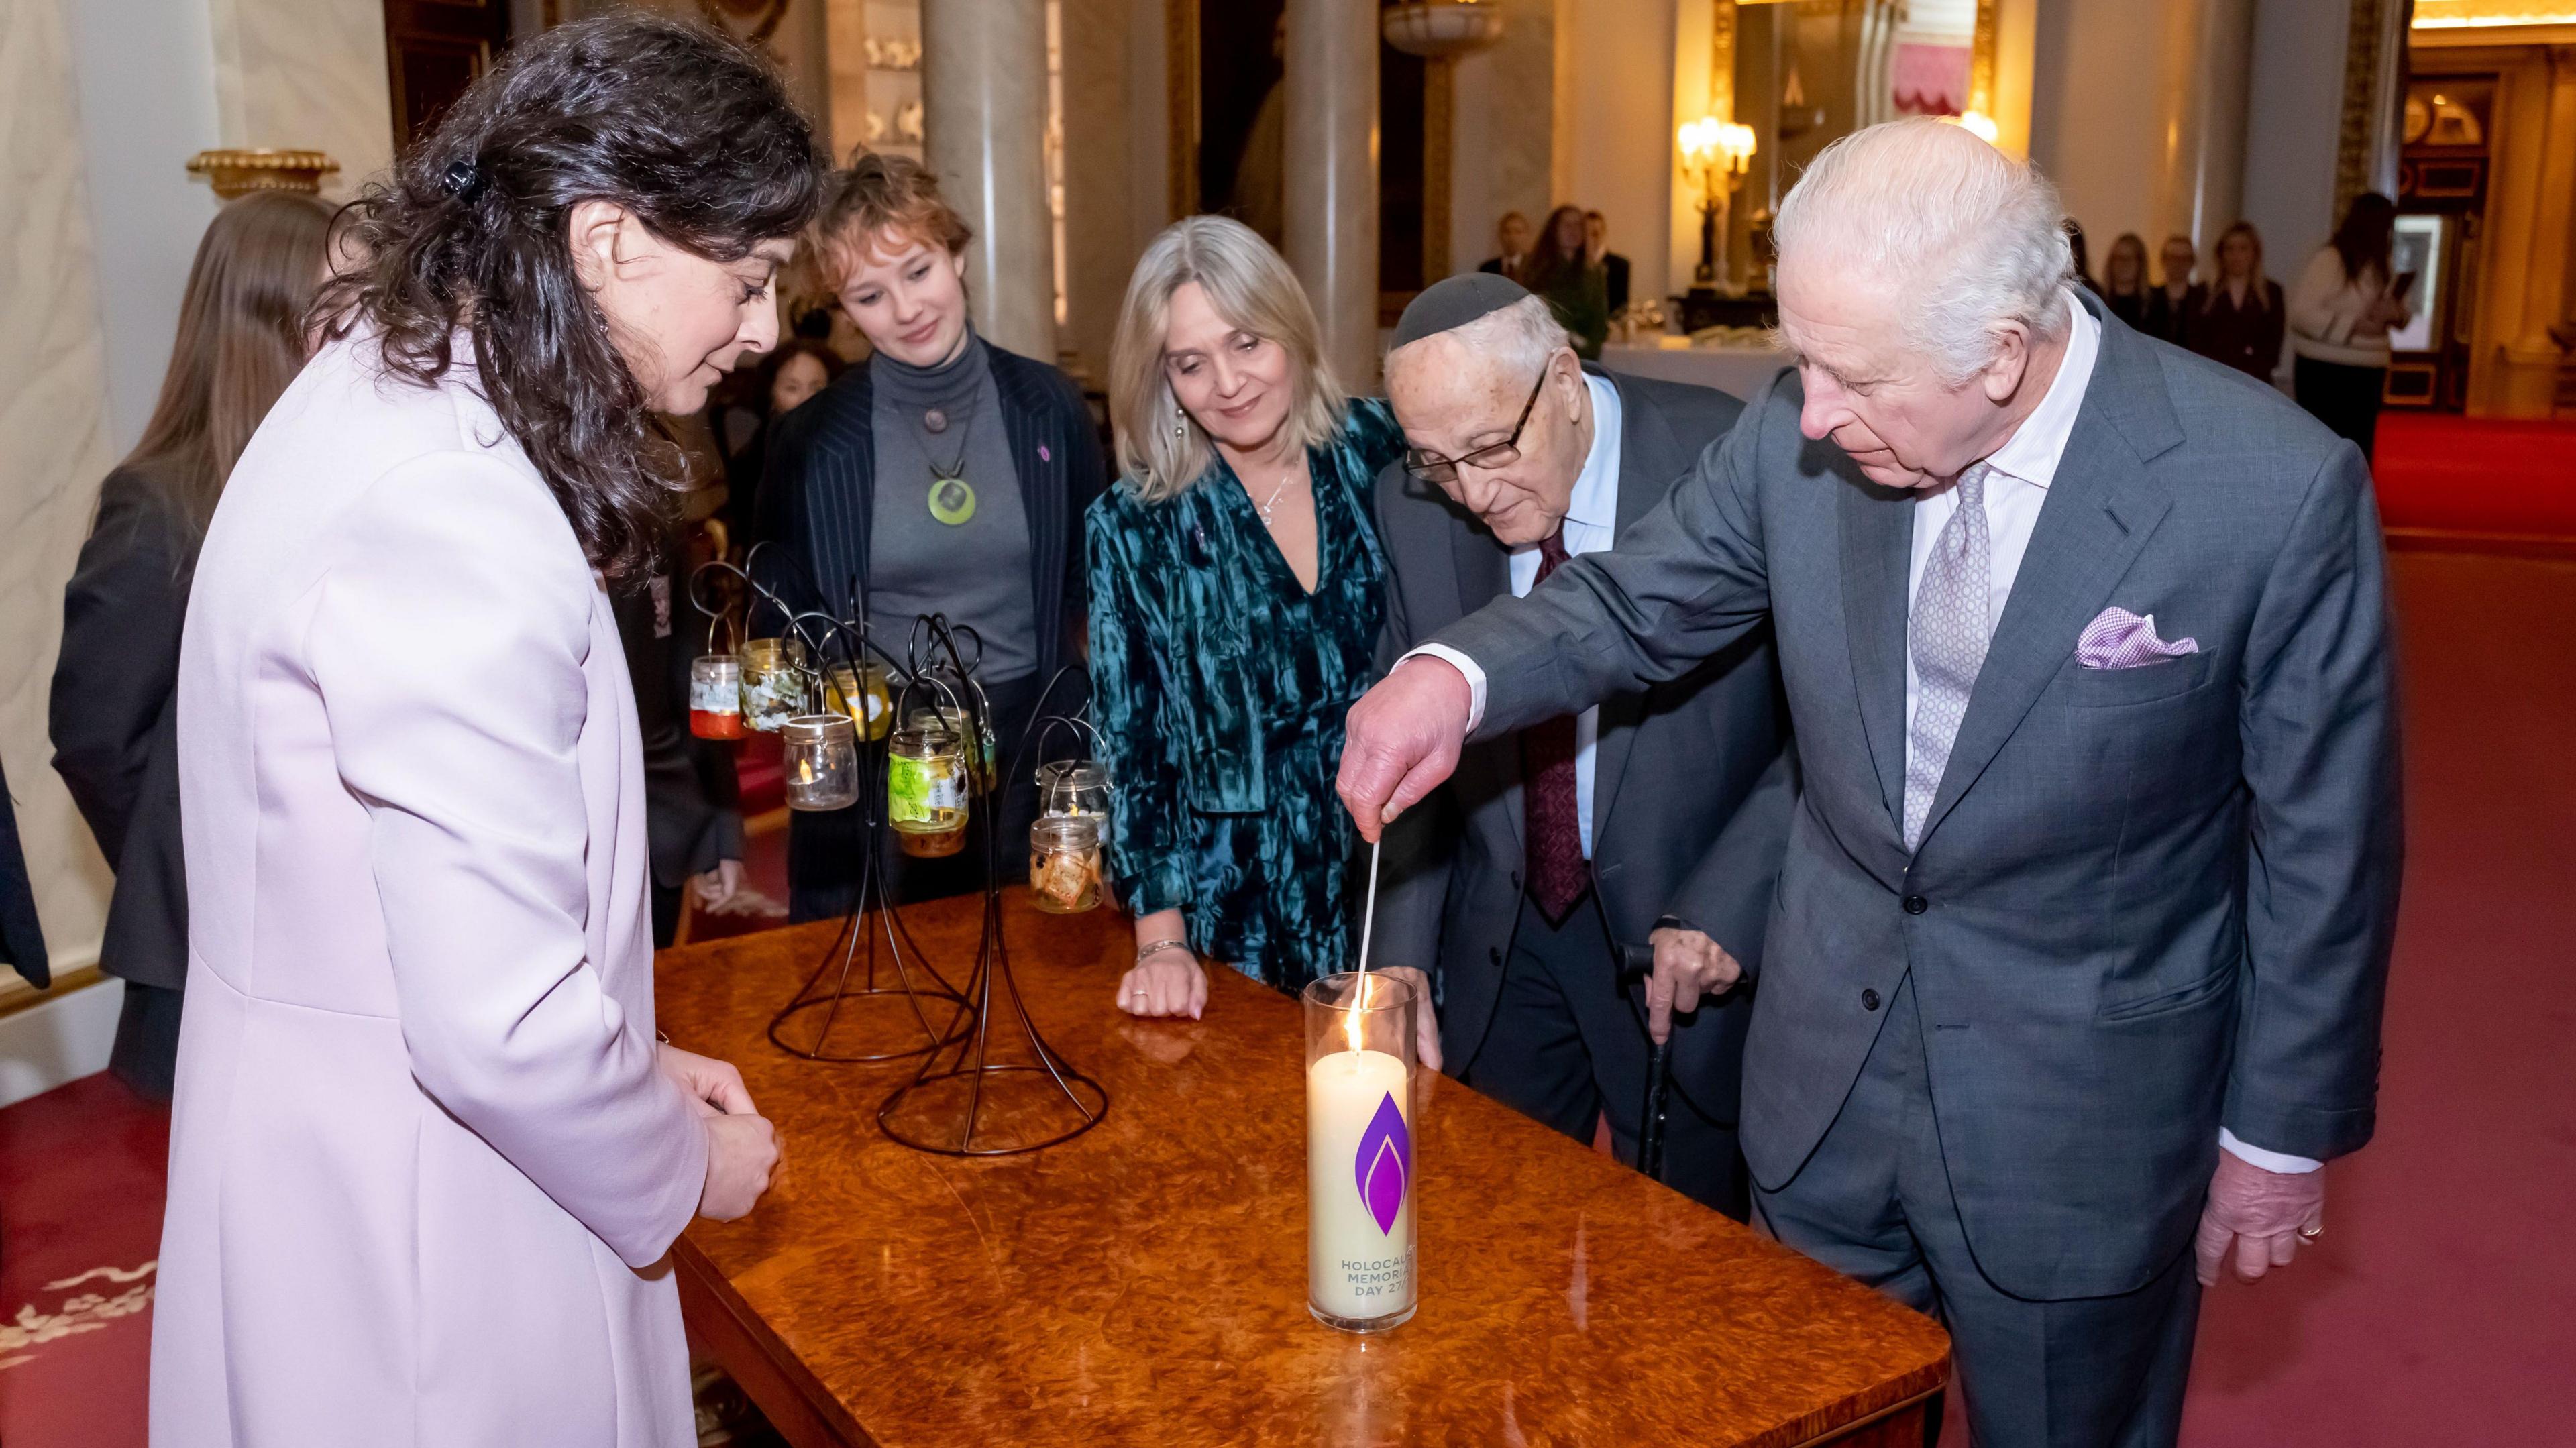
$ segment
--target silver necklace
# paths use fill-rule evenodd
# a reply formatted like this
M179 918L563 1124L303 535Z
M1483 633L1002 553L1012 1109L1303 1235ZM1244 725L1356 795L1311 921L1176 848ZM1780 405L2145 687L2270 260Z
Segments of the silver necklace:
M1257 512L1260 520L1266 528L1270 526L1274 510L1289 483L1295 480L1294 473L1283 476L1266 501L1259 505Z

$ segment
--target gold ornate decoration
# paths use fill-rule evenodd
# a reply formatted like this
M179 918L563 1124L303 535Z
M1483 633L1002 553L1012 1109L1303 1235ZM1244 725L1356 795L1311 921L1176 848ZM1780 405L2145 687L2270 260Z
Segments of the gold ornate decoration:
M1712 44L1708 114L1722 122L1734 122L1735 96L1735 57L1738 23L1736 0L1712 0Z
M1995 114L1995 91L1998 38L1998 0L1977 0L1972 43L1969 106L1970 113L1991 119Z
M2333 215L2339 219L2354 197L2371 189L2373 154L2380 128L2376 114L2386 5L2404 0L2351 0L2345 49L2345 63L2339 120Z
M338 163L325 153L313 150L254 148L202 150L185 165L189 174L208 179L217 197L228 200L256 191L276 190L318 194L323 176L339 171Z

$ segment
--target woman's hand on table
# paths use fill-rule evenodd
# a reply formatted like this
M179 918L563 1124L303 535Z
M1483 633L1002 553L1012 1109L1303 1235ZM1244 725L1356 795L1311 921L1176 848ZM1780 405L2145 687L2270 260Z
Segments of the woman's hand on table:
M1208 982L1203 968L1189 950L1175 943L1142 957L1121 979L1117 1004L1122 1011L1136 1016L1201 1018L1208 998Z
M737 1069L729 1063L691 1053L665 1043L658 1047L658 1062L663 1072L677 1083L698 1107L700 1124L707 1134L707 1165L698 1214L714 1220L729 1221L747 1214L769 1187L782 1153L772 1123L759 1116Z

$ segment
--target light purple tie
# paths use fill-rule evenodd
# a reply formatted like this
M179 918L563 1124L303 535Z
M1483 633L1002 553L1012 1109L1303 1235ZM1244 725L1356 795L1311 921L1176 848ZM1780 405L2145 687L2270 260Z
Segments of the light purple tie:
M1909 733L1904 799L1904 843L1912 850L1919 841L1989 643L1991 551L1983 489L1990 469L1982 462L1969 467L1957 481L1958 508L1937 537L1917 589L1909 624L1909 648L1917 679L1917 697Z

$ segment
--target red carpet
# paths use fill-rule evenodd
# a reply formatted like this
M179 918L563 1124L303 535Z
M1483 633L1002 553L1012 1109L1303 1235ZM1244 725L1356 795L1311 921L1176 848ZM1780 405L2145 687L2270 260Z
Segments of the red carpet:
M2576 950L2576 766L2566 722L2576 718L2576 669L2562 643L2576 614L2576 561L2408 551L2395 559L2407 712L2409 866L2388 1015L2379 1137L2368 1149L2330 1168L2327 1239L2285 1274L2255 1286L2226 1282L2206 1300L2184 1441L2193 1448L2402 1448L2570 1442L2558 1390L2576 1359L2576 1263L2567 1193L2576 1173L2576 1010L2567 970ZM167 1119L99 1076L0 1112L0 1314L0 1435L7 1448L141 1448L148 1311L112 1316L155 1251ZM753 845L758 883L776 889L776 835ZM104 1266L130 1278L70 1280Z
M2576 422L2473 419L2441 414L2390 412L2382 416L2376 441L2375 472L2384 524L2401 544L2428 541L2419 535L2556 540L2576 552Z

